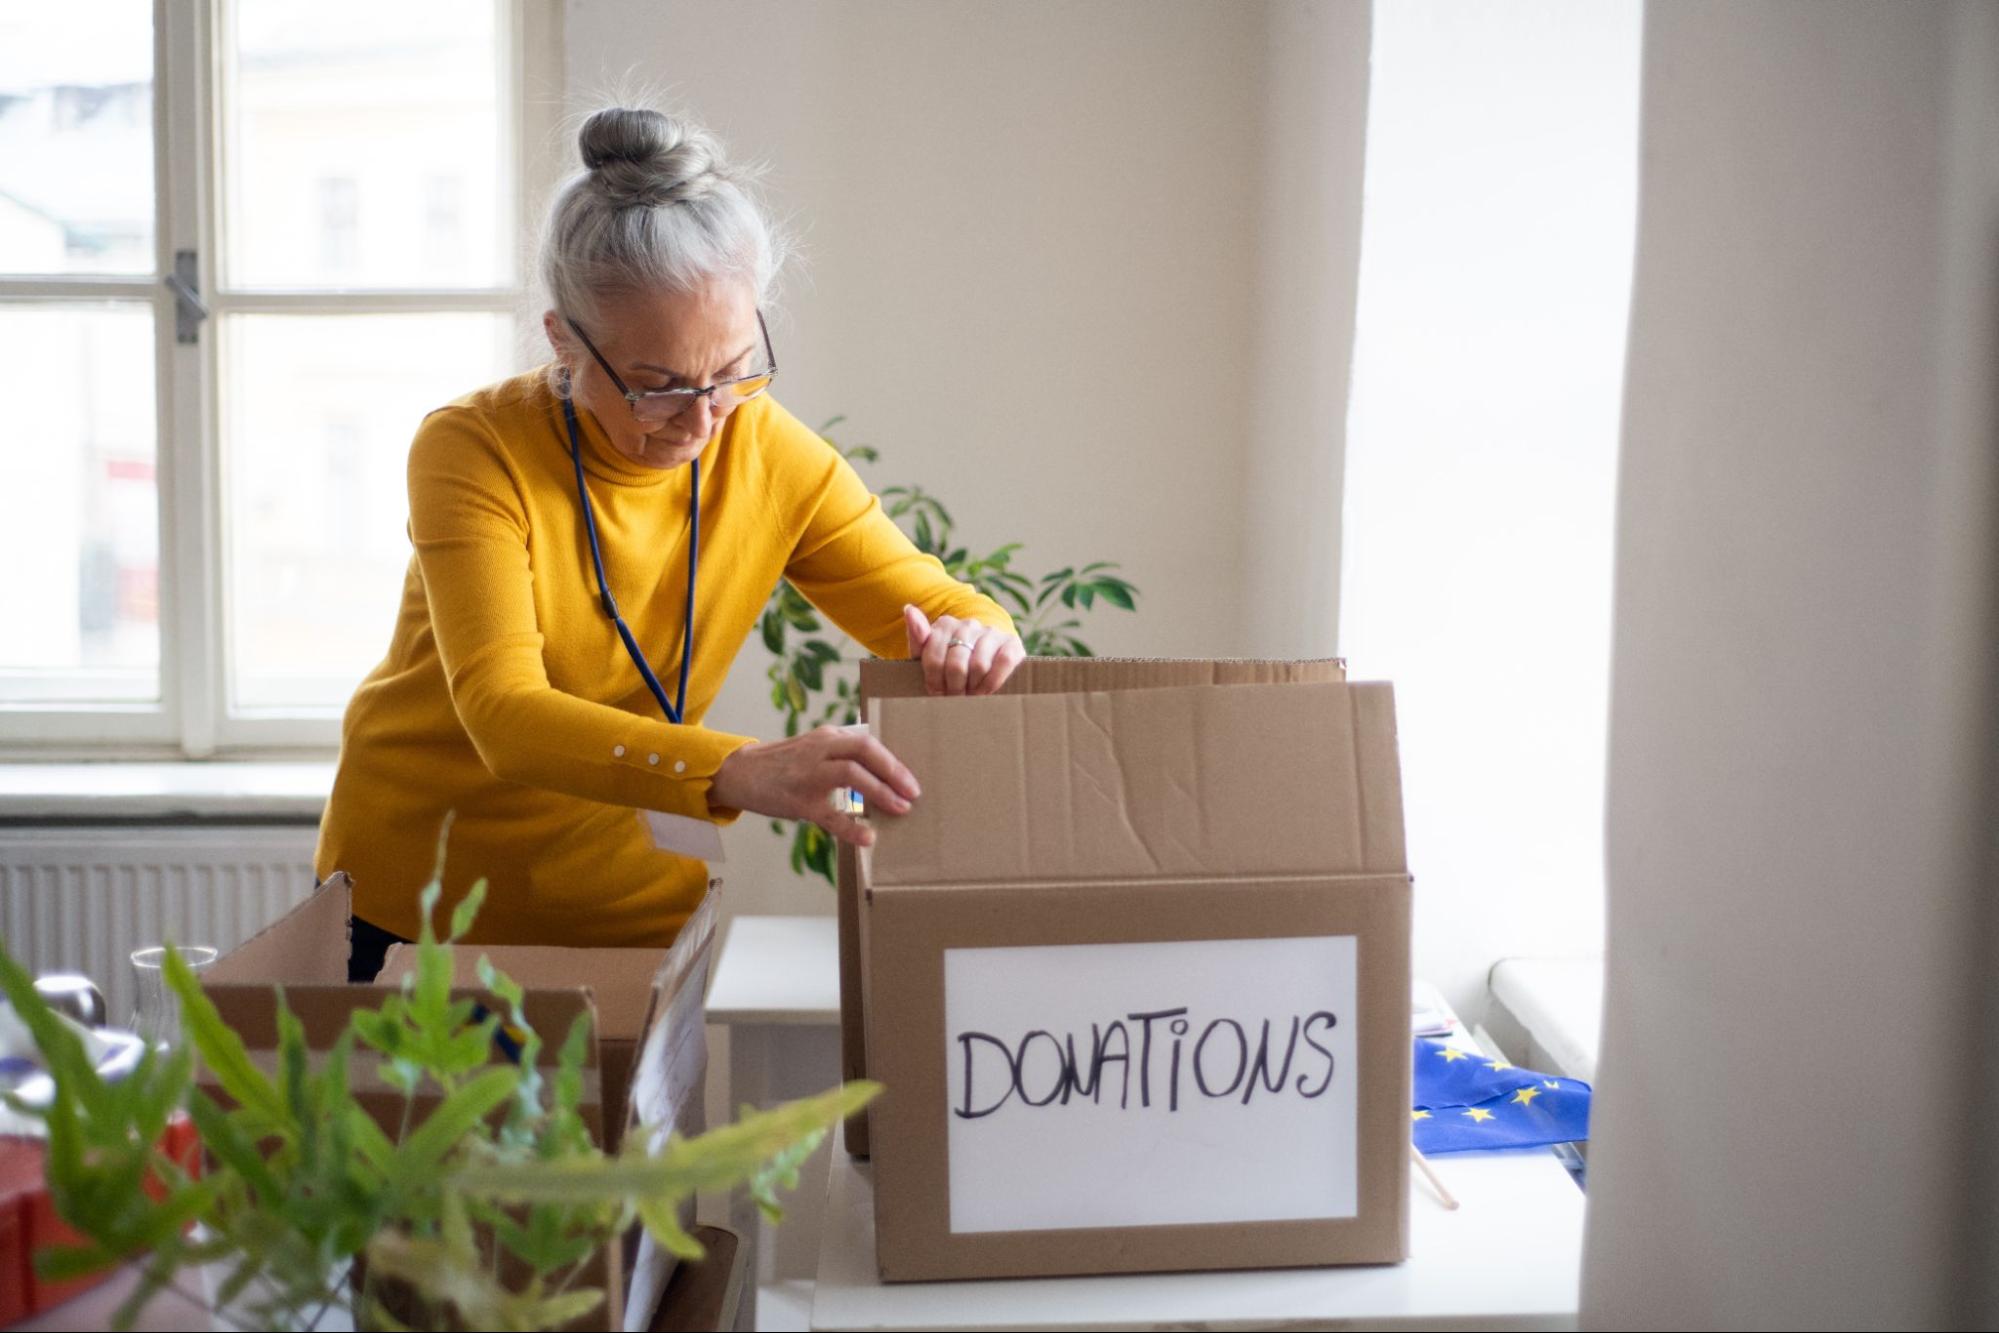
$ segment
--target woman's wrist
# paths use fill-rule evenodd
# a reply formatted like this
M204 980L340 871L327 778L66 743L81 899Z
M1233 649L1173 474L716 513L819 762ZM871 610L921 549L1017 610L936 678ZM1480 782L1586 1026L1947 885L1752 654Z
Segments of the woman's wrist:
M707 799L711 813L721 815L738 814L750 808L746 801L746 794L741 790L742 766L740 757L758 744L753 742L738 748L725 757L710 780Z

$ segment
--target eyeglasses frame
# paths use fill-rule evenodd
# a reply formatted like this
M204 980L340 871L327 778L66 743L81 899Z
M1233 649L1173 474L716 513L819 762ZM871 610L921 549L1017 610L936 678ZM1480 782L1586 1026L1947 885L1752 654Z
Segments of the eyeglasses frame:
M564 316L565 321L581 341L627 403L635 418L641 421L650 419L639 415L640 404L649 399L675 398L682 400L678 408L657 420L670 421L684 413L697 398L707 397L713 410L717 391L753 379L774 379L778 369L766 321L760 308L756 311L766 356L766 369L755 373L718 381L705 387L639 391L631 390L573 317ZM750 401L768 390L767 384L754 393L743 397L737 403Z

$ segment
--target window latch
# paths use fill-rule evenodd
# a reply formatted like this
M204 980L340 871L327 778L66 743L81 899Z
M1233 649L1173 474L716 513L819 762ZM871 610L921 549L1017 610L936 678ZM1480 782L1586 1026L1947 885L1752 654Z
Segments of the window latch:
M162 279L176 297L176 341L181 344L197 343L200 324L209 317L209 310L199 294L196 251L184 249L175 252L174 270Z

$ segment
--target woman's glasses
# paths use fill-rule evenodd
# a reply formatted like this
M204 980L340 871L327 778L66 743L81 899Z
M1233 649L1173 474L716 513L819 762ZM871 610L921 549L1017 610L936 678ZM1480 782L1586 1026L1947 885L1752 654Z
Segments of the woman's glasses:
M766 391L777 371L767 325L759 309L757 316L764 346L763 368L751 374L718 381L705 387L634 391L628 387L573 318L566 321L630 406L634 416L641 422L657 424L673 419L688 409L696 399L706 397L715 415L723 415Z

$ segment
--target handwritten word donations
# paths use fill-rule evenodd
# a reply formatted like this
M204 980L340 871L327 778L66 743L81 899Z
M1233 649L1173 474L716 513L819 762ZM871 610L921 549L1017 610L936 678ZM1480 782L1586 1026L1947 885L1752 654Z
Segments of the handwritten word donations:
M1333 1052L1314 1037L1336 1027L1336 1015L1325 1011L1291 1017L1279 1060L1273 1044L1273 1020L1264 1019L1254 1044L1245 1025L1231 1018L1214 1018L1188 1043L1193 1027L1185 1007L1129 1014L1104 1026L1092 1022L1088 1042L1080 1047L1074 1031L1061 1037L1042 1029L1030 1030L1013 1045L990 1033L964 1030L954 1038L963 1059L952 1111L959 1118L976 1119L992 1114L1016 1099L1032 1109L1084 1100L1103 1106L1114 1093L1118 1109L1152 1108L1156 1102L1172 1113L1196 1094L1209 1099L1233 1098L1246 1107L1258 1094L1319 1098L1330 1088L1336 1067ZM1161 1031L1157 1047L1170 1050L1155 1066L1155 1024ZM1137 1030L1137 1053L1133 1056L1133 1028Z

